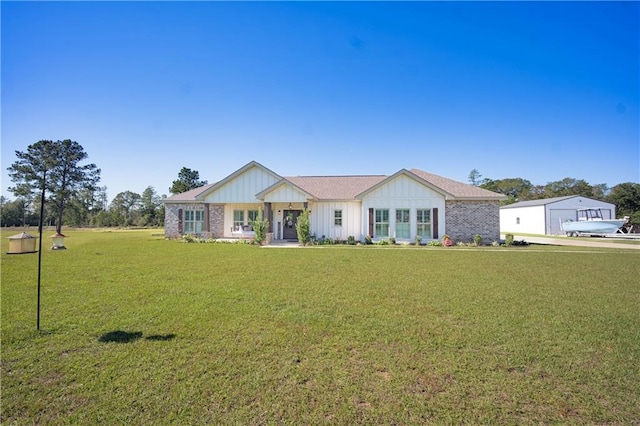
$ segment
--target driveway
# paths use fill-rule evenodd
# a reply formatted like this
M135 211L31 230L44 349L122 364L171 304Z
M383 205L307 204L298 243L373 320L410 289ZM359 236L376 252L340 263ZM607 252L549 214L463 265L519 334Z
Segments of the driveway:
M554 236L545 237L523 236L514 234L514 240L523 240L529 243L568 246L592 247L599 248L635 249L636 250L640 250L640 244L636 244L625 242L617 242L611 241L613 238L585 237L566 237L562 236L552 237ZM500 237L504 238L504 234Z

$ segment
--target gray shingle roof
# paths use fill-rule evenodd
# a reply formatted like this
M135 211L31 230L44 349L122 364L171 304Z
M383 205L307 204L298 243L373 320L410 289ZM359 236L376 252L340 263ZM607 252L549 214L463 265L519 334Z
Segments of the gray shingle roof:
M357 196L364 193L391 177L382 175L361 175L359 176L302 176L286 177L282 179L291 183L319 200L355 200ZM503 195L417 169L413 169L409 171L403 169L395 175L402 173L409 176L413 176L427 184L455 199L488 199L497 200L507 198ZM165 199L170 202L181 202L196 201L198 196L227 180L231 179L239 173L254 165L267 169L255 162L251 162L221 181L188 191Z
M286 177L285 179L296 185L310 194L321 200L353 200L359 194L384 180L388 176L375 175L370 176L308 176Z
M165 199L165 200L176 201L195 201L197 196L203 192L207 191L207 190L215 185L216 184L210 184L187 191L182 193L176 194Z
M409 171L432 185L450 194L456 198L493 199L502 199L507 198L503 195L478 187L433 174L414 168Z

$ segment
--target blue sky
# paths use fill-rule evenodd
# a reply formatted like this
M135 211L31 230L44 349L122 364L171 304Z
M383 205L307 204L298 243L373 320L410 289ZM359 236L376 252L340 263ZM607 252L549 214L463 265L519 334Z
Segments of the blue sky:
M183 166L198 171L202 180L218 181L253 159L282 175L392 174L402 168L416 168L466 182L472 168L491 179L521 177L539 185L569 177L612 186L626 181L640 182L640 46L640 3L634 2L284 2L1 2L2 193L13 200L6 168L15 161L14 152L42 139L71 139L79 142L102 171L102 185L106 185L109 199L123 191L141 192L150 185L165 195Z

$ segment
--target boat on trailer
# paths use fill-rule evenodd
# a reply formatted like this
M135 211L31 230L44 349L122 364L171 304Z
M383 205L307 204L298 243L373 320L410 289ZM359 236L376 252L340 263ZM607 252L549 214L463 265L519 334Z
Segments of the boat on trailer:
M577 220L568 220L561 223L561 227L567 236L577 236L581 234L613 234L621 231L621 227L628 221L628 218L620 219L605 219L600 208L585 208L583 209L577 209Z

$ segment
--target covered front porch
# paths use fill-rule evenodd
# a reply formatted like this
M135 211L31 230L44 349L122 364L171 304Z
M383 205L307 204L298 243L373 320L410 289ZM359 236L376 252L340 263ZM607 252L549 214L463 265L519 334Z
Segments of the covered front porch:
M229 204L225 206L224 219L224 238L237 239L252 239L255 235L252 224L261 212L269 222L268 232L271 236L271 241L298 241L296 227L298 218L305 208L308 208L308 203L304 202L266 202L262 204Z
M309 200L314 200L313 196L290 182L280 181L257 194L258 198L264 201L264 212L268 212L269 228L269 232L273 234L273 241L298 241L296 227L298 218L305 209L309 207Z

